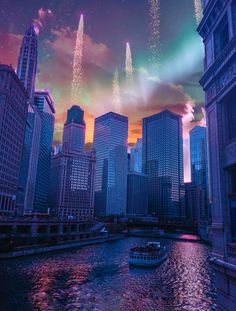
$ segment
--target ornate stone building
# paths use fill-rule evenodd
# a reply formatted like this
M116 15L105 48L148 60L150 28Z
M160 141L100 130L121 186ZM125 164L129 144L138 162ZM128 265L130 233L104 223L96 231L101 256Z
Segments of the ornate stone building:
M203 39L205 49L204 74L200 81L206 95L206 103L205 105L207 116L209 151L210 196L212 205L212 237L213 249L211 261L216 272L216 283L218 290L218 310L236 310L236 0L209 0L204 2L203 18L198 28L199 33Z

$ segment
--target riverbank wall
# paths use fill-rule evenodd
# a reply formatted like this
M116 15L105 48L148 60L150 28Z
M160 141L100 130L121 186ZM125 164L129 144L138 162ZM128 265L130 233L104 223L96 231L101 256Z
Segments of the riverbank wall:
M78 248L91 245L98 244L115 241L118 240L125 238L125 235L121 234L117 235L111 235L103 237L91 238L89 239L66 242L61 243L53 245L43 245L31 246L19 247L14 250L13 251L0 253L0 260L3 259L7 259L19 257L32 255L45 253L52 252L69 249Z

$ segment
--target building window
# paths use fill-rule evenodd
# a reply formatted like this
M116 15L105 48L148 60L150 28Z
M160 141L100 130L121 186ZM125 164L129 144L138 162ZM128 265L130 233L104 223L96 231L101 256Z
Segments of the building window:
M205 61L206 69L212 64L213 60L213 55L212 42L211 38L206 42L205 49L205 54L206 56Z
M214 33L214 50L215 58L216 58L220 55L221 51L225 48L229 41L229 35L228 22L227 15L225 15L222 19L222 20L219 24Z
M234 102L235 101L229 101L227 107L228 113L228 125L229 139L231 139L236 138L236 106ZM233 98L232 96L231 99Z
M231 218L231 227L232 241L236 242L236 199L230 201Z
M231 10L232 14L232 18L233 32L234 36L236 33L236 0L233 0Z

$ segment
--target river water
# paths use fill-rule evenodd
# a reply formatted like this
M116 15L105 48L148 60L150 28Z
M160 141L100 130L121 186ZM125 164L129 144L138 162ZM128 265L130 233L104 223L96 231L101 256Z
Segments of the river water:
M143 244L148 241L152 241L156 239L136 238L127 238L117 241L73 250L27 257L0 262L0 311L25 311L29 310L56 311L71 310L92 311L157 311L161 310L172 311L198 311L217 310L215 303L216 293L213 280L213 272L208 262L208 257L211 249L205 245L197 243L163 240L162 241L168 248L168 259L158 267L153 269L144 269L129 267L128 262L129 249L134 246Z

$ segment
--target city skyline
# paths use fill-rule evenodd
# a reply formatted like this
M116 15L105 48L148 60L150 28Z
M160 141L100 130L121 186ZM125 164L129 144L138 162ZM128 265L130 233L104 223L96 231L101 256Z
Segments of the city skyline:
M11 12L11 21L6 15L13 1L3 1L1 9L3 16L4 23L0 23L1 51L0 62L5 63L10 63L16 66L16 56L24 31L32 22L37 26L39 46L38 71L36 89L46 88L51 91L56 107L56 122L54 140L57 144L61 139L63 126L67 109L74 104L80 104L85 111L85 120L87 125L86 142L91 144L93 135L93 124L94 118L108 111L120 112L113 107L112 92L112 85L114 73L118 67L119 79L121 113L129 117L129 145L132 146L141 135L141 119L167 108L184 116L185 179L190 180L190 172L188 144L188 130L198 124L203 124L204 120L201 108L203 104L203 93L198 83L202 70L202 54L201 41L196 32L196 21L194 1L182 0L179 9L171 5L172 0L160 1L159 12L159 57L158 69L150 62L150 39L157 34L151 30L153 18L150 14L151 7L148 0L134 5L132 1L116 1L116 11L115 18L110 18L114 8L112 2L108 5L102 0L95 7L92 2L82 1L78 4L74 1L60 3L39 1L28 4L26 9L23 13L16 2L16 13L19 8L19 16ZM70 99L72 72L73 53L76 39L76 34L81 12L84 18L84 51L83 55L84 93L82 101L72 103ZM125 84L125 48L128 40L132 56L134 85L127 88ZM176 27L169 26L167 21L177 14L179 18L175 21ZM107 27L95 27L101 24L101 20L107 20ZM11 52L7 54L3 51L11 44ZM176 36L181 43L177 48L174 41ZM143 17L142 28L139 24L138 15ZM132 19L126 13L132 8L133 12ZM119 29L118 25L121 18L123 22ZM181 66L184 58L186 66ZM136 29L139 29L138 35Z

